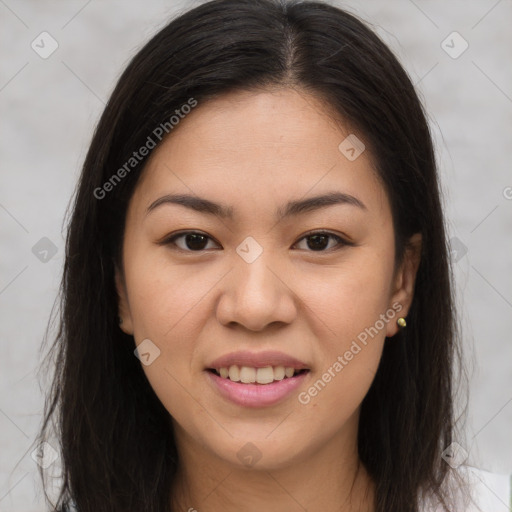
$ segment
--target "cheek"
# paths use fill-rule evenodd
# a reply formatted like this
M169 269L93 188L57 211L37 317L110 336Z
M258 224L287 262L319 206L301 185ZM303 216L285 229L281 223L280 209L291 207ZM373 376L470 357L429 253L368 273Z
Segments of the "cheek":
M206 270L206 266L197 265L193 268L171 264L163 251L154 251L158 254L148 254L144 255L141 251L126 262L126 278L128 293L130 300L130 310L134 324L135 336L137 340L146 337L153 338L165 345L180 343L183 326L187 325L187 335L193 339L194 335L194 328L200 329L200 323L189 322L190 316L199 311L197 307L222 276L218 271ZM184 346L188 344L183 340ZM179 332L180 336L174 336Z
M147 258L134 258L126 266L126 277L135 337L138 344L147 338L157 347L159 354L150 365L141 366L154 392L173 418L185 423L191 418L202 418L205 409L192 399L190 393L194 388L194 372L192 367L196 360L195 353L204 324L205 307L208 293L219 280L218 272L184 271L183 267L171 265L162 258L153 258L150 263Z
M187 397L181 393L190 386L191 367L194 360L194 353L204 322L197 317L204 314L205 297L218 280L218 276L198 271L185 271L180 265L170 265L164 256L145 253L133 251L125 260L125 274L135 341L139 344L148 338L155 347L154 352L158 355L150 365L143 365L143 369L155 392L164 404L172 404L187 403Z
M387 321L394 321L395 311L389 309L388 303L392 268L392 260L379 257L377 251L361 252L356 259L347 262L335 272L330 272L329 280L316 278L316 282L309 282L303 293L307 293L308 304L321 321L316 322L317 328L316 337L319 341L318 352L321 358L315 375L315 379L302 397L301 403L310 405L317 415L327 414L333 418L332 411L336 411L339 420L346 419L357 409L369 389L380 362L385 339Z
M335 268L326 268L319 272L314 272L304 280L297 293L301 298L322 322L323 334L318 333L318 340L331 340L337 348L355 338L367 328L372 327L389 306L390 288L392 277L392 260L388 257L380 257L379 252L370 250L359 251Z

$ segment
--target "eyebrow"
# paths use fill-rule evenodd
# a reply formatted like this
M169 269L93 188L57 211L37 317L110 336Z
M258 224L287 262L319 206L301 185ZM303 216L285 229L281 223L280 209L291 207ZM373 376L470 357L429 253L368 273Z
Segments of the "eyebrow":
M337 192L328 193L304 199L290 201L283 207L278 208L275 213L277 220L281 220L287 217L295 216L325 208L334 205L341 204L354 206L363 210L368 210L363 202L357 198L349 194ZM149 205L146 211L146 215L164 204L177 204L201 213L218 216L222 218L232 220L234 215L233 207L229 207L198 196L186 194L168 194L157 199Z

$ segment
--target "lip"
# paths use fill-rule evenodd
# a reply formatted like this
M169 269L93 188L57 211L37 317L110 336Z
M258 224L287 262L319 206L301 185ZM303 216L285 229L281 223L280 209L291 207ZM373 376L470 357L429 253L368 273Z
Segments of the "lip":
M305 372L290 378L286 378L280 381L275 381L269 384L246 384L239 382L234 382L227 378L223 378L206 369L205 373L210 384L218 392L224 397L237 405L250 408L255 408L275 405L288 397L302 384L310 372Z
M298 370L305 369L310 369L305 363L282 352L276 351L265 351L257 353L246 351L240 351L227 354L216 359L209 364L205 369L217 369L225 367L229 368L232 365L243 366L255 368L261 368L269 366L281 366L293 368Z

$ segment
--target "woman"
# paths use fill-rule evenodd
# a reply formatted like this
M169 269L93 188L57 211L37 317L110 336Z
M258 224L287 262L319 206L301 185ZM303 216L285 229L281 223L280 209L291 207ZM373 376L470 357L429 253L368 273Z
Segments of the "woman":
M86 157L69 226L63 282L61 328L52 350L57 369L39 440L45 440L53 422L62 445L63 483L55 510L104 511L251 510L406 511L463 509L470 501L466 481L457 470L464 444L454 423L454 370L460 361L446 239L434 153L425 114L407 74L381 40L354 16L324 3L259 0L214 0L191 10L168 24L136 55L122 75L103 114Z

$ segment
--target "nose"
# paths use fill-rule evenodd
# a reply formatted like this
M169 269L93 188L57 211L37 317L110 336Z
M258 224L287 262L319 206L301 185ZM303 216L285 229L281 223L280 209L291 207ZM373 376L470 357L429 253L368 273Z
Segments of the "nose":
M251 331L260 331L272 324L290 324L297 315L297 298L292 289L293 284L289 273L280 272L277 265L267 260L265 250L253 263L248 263L237 256L234 263L235 267L222 282L224 287L217 305L216 318L222 325L229 326L240 325Z

